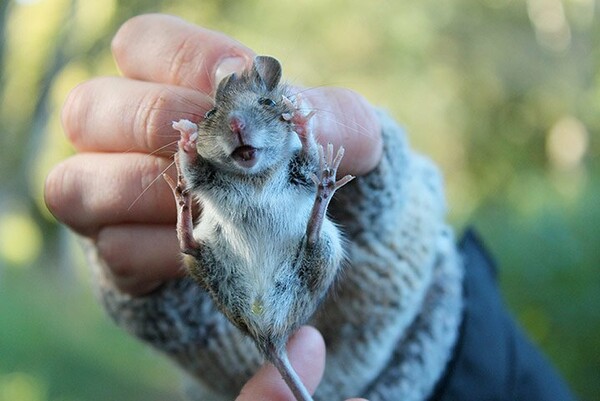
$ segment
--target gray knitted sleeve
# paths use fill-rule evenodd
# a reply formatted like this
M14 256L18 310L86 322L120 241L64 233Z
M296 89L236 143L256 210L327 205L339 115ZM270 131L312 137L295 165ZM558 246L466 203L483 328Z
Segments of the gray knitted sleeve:
M328 351L325 377L317 393L319 399L340 399L353 396L367 396L372 400L411 400L426 396L441 373L450 354L460 320L461 296L461 270L454 246L452 234L445 222L445 204L442 181L438 171L432 163L410 149L403 130L383 112L379 112L385 146L382 159L376 169L366 176L352 182L336 196L331 211L348 236L348 265L340 278L337 289L325 303L315 323L325 336ZM436 314L444 314L448 317L430 324ZM411 359L401 353L408 349L413 350Z
M444 200L441 181L435 168L429 162L410 151L403 131L385 113L379 112L384 142L384 155L374 171L353 181L337 193L330 209L333 218L344 230L348 243L348 262L335 287L311 323L321 329L327 344L327 364L325 376L315 395L316 399L343 399L351 396L368 395L374 400L402 399L407 393L396 389L408 385L421 395L429 392L448 358L458 324L460 307L460 271L452 242L452 236L444 222ZM243 384L263 361L251 341L238 332L216 308L206 293L188 278L170 281L148 296L135 298L119 292L103 274L102 262L90 244L88 253L96 274L97 294L108 313L122 328L170 356L185 372L191 385L190 398L207 401L233 399ZM434 359L418 356L416 366L401 362L411 359L401 355L406 346L417 354L425 346L433 351ZM444 327L430 327L431 318L443 312ZM401 377L423 377L422 383L402 382ZM444 305L442 311L432 312L436 305ZM414 370L413 375L400 372L409 368ZM425 341L419 331L425 326Z

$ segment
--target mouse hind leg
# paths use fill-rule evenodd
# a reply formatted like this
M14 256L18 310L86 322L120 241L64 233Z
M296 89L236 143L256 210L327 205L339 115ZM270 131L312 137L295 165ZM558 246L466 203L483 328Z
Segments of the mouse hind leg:
M319 239L323 222L326 216L327 207L335 192L356 177L348 174L339 180L336 179L336 174L344 154L344 148L340 146L334 159L333 154L333 144L328 144L326 153L321 145L318 146L320 164L319 175L312 174L311 178L317 187L317 192L314 204L308 221L306 235L308 245L315 245Z
M174 182L171 177L164 173L163 177L170 187L173 193L177 206L177 234L181 251L186 254L193 255L199 254L200 244L194 237L193 232L192 201L192 197L180 168L179 159L179 155L175 153L174 162L177 172L177 183Z

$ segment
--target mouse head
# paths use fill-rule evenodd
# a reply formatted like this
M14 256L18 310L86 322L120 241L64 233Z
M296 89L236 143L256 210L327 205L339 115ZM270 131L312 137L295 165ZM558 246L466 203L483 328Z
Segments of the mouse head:
M287 87L280 82L282 72L280 63L274 58L266 56L257 56L251 68L240 74L232 74L223 79L218 86L215 99L215 107L205 114L205 118L199 125L198 153L204 158L213 162L221 168L244 174L258 174L289 160L296 138L289 116L294 112L289 101L285 102Z

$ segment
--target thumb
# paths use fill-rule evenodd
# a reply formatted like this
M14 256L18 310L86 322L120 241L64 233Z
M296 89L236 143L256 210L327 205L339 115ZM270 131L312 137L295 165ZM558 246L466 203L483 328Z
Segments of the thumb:
M288 342L287 350L289 359L293 367L311 394L313 394L323 375L325 360L325 348L324 341L321 335L315 328L308 326L303 326ZM268 362L250 379L242 389L235 401L254 401L258 400L269 401L295 401L294 397L276 368Z

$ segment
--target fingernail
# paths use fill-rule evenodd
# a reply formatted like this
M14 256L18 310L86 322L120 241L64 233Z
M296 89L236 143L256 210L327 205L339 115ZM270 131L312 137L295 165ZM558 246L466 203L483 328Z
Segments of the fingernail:
M245 58L238 56L231 57L227 57L222 59L218 65L215 71L215 81L217 84L224 78L232 73L241 71L245 68L246 64Z

